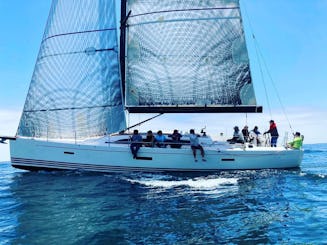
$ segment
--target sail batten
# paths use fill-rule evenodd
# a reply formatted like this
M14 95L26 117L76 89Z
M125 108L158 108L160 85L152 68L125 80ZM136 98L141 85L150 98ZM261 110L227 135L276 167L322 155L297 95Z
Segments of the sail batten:
M237 17L213 17L211 18L198 18L190 19L192 18L186 19L173 19L165 20L165 23L174 22L182 22L199 21L208 21L225 20L240 19ZM136 24L129 24L129 26L147 25L148 24L163 24L157 21L149 21L147 22L140 22Z
M125 64L126 78L125 92L126 108L131 112L143 110L147 111L164 112L179 111L175 108L178 104L181 112L192 112L192 107L197 111L219 112L224 111L229 111L236 106L243 106L239 111L257 112L261 110L257 106L252 82L239 4L237 0L216 1L212 0L205 1L179 0L156 1L136 0L127 2L131 14L127 22L127 34L126 39L127 51Z
M85 33L99 32L108 31L114 31L118 28L115 27L113 28L100 29L94 30L88 30L73 32L63 33L50 36L46 37L45 38L45 39L41 41L44 42L52 38L63 36L69 35L73 35Z
M215 10L225 10L229 9L230 10L235 9L239 9L239 7L218 7L216 8L198 8L180 9L174 9L168 10L154 11L143 13L138 14L134 14L130 15L130 17L143 16L145 15L158 14L162 13L177 12L196 11L200 11Z

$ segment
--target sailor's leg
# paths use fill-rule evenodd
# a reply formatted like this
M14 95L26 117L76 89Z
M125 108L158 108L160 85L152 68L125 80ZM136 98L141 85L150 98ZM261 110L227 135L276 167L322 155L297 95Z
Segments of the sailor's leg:
M196 147L195 146L191 146L191 147L193 154L195 161L196 159Z
M200 145L199 146L199 150L200 148L202 158L204 158L205 155L203 147Z
M136 152L137 154L136 145L132 143L130 146L131 151L133 155L133 158L136 158Z
M277 145L277 138L279 137L273 136L272 135L271 142L271 147L276 147Z

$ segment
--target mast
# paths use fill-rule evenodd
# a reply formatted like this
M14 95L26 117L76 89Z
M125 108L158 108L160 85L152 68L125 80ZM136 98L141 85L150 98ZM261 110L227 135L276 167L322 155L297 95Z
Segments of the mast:
M126 4L127 0L121 0L121 11L120 30L120 62L121 78L122 90L123 100L125 97L125 55L126 51L125 47L126 41L126 23L127 19L126 14Z

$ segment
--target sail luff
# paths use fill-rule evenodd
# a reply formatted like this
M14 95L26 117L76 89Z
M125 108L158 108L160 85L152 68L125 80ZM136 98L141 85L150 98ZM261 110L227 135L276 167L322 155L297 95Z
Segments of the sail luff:
M31 130L26 130L26 126L23 118L24 116L24 112L27 105L28 96L26 96L23 110L21 114L18 126L16 133L16 136L21 135L25 136L26 135L34 136L35 134L32 132L26 132ZM50 19L51 14L52 16L53 10L54 8L55 10L55 2L52 2L49 12L47 20L45 27L47 27L49 25ZM47 30L46 31L46 28L44 30L42 39L41 44L42 45L43 41L45 38ZM28 93L26 94L30 94L31 86L32 88L32 83L29 84ZM41 46L40 46L37 57L39 57L42 49L42 46ZM35 71L37 67L37 63L35 63L34 67L34 71ZM23 133L22 130L23 128L25 132ZM34 73L32 76L33 77Z

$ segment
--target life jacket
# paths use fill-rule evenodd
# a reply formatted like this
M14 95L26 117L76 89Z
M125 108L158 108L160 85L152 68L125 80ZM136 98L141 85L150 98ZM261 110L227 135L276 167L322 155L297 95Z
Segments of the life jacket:
M279 136L277 128L275 123L271 124L273 125L270 125L269 134L270 132L271 136L279 137L277 136Z

